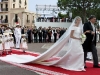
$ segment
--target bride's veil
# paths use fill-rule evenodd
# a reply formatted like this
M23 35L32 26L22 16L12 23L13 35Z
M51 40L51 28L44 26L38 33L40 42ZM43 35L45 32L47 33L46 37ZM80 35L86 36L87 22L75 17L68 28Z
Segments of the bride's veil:
M78 15L77 18L76 16L72 23L68 29L69 30L65 30L67 31L61 36L57 42L53 44L50 48L39 56L37 58L34 62L42 64L41 63L41 61L48 60L49 58L56 57L63 57L66 53L68 51L67 46L68 48L68 44L70 44L70 39L69 41L70 37L70 34L72 29L75 24L76 19L80 18L81 19ZM82 28L82 21L81 21L79 26Z

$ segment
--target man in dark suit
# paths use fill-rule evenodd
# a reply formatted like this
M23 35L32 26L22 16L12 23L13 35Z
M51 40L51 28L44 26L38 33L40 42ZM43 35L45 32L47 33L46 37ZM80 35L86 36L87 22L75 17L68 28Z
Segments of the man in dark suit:
M60 33L59 38L64 34L65 30L64 28L60 28L60 30L59 35Z
M47 30L45 26L42 31L43 33L43 42L46 43L47 34Z
M30 27L27 31L28 39L28 43L31 43L32 41L32 29Z
M38 30L36 26L35 26L32 32L34 35L34 43L37 43L38 42L37 37L38 39Z
M48 29L48 42L51 42L52 30L51 26L49 26Z
M0 29L0 34L3 34L1 27Z
M21 34L24 34L24 27L21 27Z
M42 30L42 26L40 26L38 30L39 42L40 43L42 43L42 38L43 34Z
M54 42L58 41L57 40L57 29L55 29L53 30L54 34L53 33L54 36Z
M4 27L5 26L1 26L0 30L0 34L4 35L3 34L5 30Z
M93 67L96 68L100 68L100 66L98 64L98 58L96 46L96 29L94 25L94 24L96 21L96 17L94 16L90 16L89 21L90 22L85 23L83 27L83 31L85 34L87 38L86 39L84 43L83 43L84 57L84 63L86 60L88 50L89 51L93 52L92 53L93 59ZM86 66L85 64L85 68L88 68Z

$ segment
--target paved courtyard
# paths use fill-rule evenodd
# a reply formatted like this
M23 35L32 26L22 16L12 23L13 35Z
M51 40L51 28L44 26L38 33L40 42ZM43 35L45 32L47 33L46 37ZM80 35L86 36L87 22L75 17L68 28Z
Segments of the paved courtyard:
M38 74L35 72L34 72L24 69L11 65L8 64L1 61L0 62L0 75L40 75ZM53 45L53 43L32 43L27 45L29 46L29 51L41 53L45 52L49 47ZM98 51L99 63L100 61L100 43L98 43L97 46ZM41 75L42 75L42 74L41 73Z

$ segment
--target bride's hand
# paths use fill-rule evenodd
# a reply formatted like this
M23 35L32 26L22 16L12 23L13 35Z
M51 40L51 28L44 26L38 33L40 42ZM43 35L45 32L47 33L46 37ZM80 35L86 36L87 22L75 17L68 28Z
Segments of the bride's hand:
M78 40L82 40L82 38L78 38Z
M90 33L92 31L88 30L87 29L86 33Z

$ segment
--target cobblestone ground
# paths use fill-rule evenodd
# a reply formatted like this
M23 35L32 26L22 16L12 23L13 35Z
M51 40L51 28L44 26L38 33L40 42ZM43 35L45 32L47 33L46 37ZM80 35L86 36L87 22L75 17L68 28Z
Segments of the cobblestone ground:
M20 68L12 65L10 65L1 61L0 62L0 75L45 75L38 72L35 72L29 71L25 69ZM29 51L41 53L45 52L49 47L53 45L53 43L30 43L32 44L28 44L29 48ZM100 61L100 43L98 43L97 46L98 53L99 63Z

